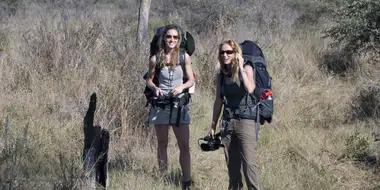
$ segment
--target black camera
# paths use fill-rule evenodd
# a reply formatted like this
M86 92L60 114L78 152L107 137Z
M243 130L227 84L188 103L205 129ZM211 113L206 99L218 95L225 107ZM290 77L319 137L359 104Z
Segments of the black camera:
M221 147L225 147L224 146L221 141L221 135L222 134L218 133L213 136L207 136L203 138L200 138L198 141L199 146L200 146L202 151L213 151L217 150ZM204 143L199 144L199 141L202 140L206 142Z

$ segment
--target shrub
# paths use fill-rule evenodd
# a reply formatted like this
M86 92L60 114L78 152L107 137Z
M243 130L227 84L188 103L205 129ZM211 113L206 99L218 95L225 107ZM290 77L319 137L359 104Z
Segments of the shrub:
M379 118L380 116L380 86L375 83L371 82L367 82L362 84L356 89L356 93L354 95L352 99L350 112L349 115L349 119L352 120L358 119L359 120L364 120L370 118Z
M376 0L342 0L334 9L333 17L337 24L325 30L324 32L327 36L332 37L335 41L334 46L339 46L344 47L347 51L355 53L360 53L364 52L368 50L379 52L380 44L380 1Z
M331 74L340 76L344 76L351 71L353 71L357 70L358 66L358 64L355 58L352 54L346 52L340 49L334 49L330 50L326 50L322 52L319 58L318 62L318 66L321 70L326 71Z
M351 135L347 138L346 139L345 146L346 144L346 153L345 151L346 158L355 159L353 160L362 161L369 155L369 143L367 138L359 136L359 133L353 133L355 134Z

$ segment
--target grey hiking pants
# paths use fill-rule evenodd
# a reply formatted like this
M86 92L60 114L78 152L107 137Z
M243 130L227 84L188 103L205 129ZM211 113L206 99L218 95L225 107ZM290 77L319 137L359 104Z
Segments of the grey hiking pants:
M259 190L259 170L257 162L256 147L255 122L254 120L242 119L238 120L236 119L232 119L226 123L222 140L225 146L224 151L228 169L229 179L229 190L238 190L243 189L243 185L241 171L242 170L245 177L246 184L249 190Z

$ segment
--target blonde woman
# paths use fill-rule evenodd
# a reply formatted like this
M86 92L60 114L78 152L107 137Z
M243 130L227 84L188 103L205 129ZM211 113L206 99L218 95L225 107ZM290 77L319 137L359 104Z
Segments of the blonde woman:
M157 151L157 156L159 168L163 173L167 173L168 161L167 153L168 139L168 131L170 126L172 126L178 145L180 152L180 163L182 171L182 179L183 189L187 189L191 184L190 173L191 175L190 159L189 136L189 128L190 120L188 104L188 98L183 91L193 85L194 79L190 57L187 53L180 50L181 37L180 30L176 25L168 25L160 38L160 48L157 54L150 57L149 72L146 82L147 86L155 91L157 99L153 104L149 115L149 122L154 125L156 133L158 146ZM153 81L155 77L158 77L158 86L155 85ZM188 80L184 83L183 79L186 74Z
M256 104L256 100L252 98L248 95L253 93L255 89L254 74L254 68L249 64L245 64L242 55L242 51L238 43L232 40L228 40L220 44L218 57L220 69L217 78L216 95L213 110L212 124L210 134L213 135L223 106L223 113L221 127L222 140L225 147L224 151L228 169L229 179L229 190L237 190L243 188L241 169L242 169L248 189L253 190L259 189L259 171L258 167L255 146L256 148L255 121L252 119L256 116L249 117L249 112L245 109ZM248 117L240 117L243 112Z

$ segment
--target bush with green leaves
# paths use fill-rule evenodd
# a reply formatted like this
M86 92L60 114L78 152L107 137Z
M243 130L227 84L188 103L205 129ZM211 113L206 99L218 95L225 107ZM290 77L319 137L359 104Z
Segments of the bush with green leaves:
M345 153L346 157L347 158L355 160L360 161L364 160L369 154L370 153L369 148L369 143L367 138L363 137L360 136L359 133L353 133L355 134L351 135L345 139L346 151Z
M324 31L327 36L332 37L336 42L332 45L343 47L349 52L354 53L361 53L369 51L380 53L380 0L341 0L335 4L334 12L333 17L337 24L329 28Z

